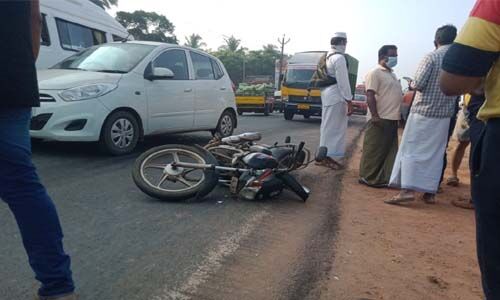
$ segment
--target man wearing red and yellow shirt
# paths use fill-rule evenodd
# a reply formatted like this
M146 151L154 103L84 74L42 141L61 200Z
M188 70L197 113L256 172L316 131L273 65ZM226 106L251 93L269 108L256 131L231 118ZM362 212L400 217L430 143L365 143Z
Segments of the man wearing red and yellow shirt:
M450 95L458 95L475 91L484 87L486 99L478 114L478 118L485 122L486 126L473 152L472 165L472 196L476 210L477 244L479 263L482 273L483 287L487 300L495 300L500 299L500 187L499 183L500 177L500 0L478 0L467 22L443 61L441 83L442 91Z

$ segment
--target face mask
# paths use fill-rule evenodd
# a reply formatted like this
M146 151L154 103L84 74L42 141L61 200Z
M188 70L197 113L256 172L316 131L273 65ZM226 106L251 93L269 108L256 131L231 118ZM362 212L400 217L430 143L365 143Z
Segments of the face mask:
M345 53L346 49L346 45L337 45L332 47L334 48L333 49L337 51L335 52L343 53L341 54Z
M389 56L391 57L387 57L387 61L386 65L390 68L392 69L393 68L397 65L398 61L398 57L394 56L393 57Z

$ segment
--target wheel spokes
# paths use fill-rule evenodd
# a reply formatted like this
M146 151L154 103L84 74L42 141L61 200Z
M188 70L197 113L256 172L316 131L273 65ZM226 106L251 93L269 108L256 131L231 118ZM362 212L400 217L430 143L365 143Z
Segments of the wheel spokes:
M164 173L166 174L163 174L157 186L159 188L161 188L161 186L168 178L168 174Z
M177 181L178 181L187 186L188 187L192 187L194 184L188 181L188 180L181 176L180 175L178 179L177 177Z
M151 168L155 169L159 169L164 170L166 167L166 165L152 164L150 165L144 166L145 169Z

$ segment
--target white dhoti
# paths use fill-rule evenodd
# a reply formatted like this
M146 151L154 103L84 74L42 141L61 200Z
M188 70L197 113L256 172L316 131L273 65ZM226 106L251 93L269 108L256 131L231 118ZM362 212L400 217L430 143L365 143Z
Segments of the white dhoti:
M408 118L391 176L389 186L421 192L434 194L438 191L444 160L444 154L446 150L447 140L450 123L450 118L430 118L422 116L418 114L411 113Z
M327 156L337 160L344 158L346 149L346 133L348 125L347 108L347 103L342 100L342 101L332 105L322 106L322 113L321 132L320 141L320 146L328 148Z

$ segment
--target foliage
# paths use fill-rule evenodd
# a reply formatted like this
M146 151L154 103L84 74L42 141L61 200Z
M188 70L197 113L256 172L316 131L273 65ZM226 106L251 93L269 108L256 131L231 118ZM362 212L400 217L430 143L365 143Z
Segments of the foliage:
M189 36L185 37L185 46L190 47L196 49L200 49L207 46L206 43L202 42L203 38L199 35L194 33Z
M118 2L118 0L89 0L100 7L104 9L106 8L108 9L112 7L110 6L117 6Z
M177 38L174 34L175 26L163 15L158 14L155 12L148 12L141 10L131 13L122 11L118 12L116 18L119 23L123 25L136 40L151 41L170 43L176 44L178 43Z

